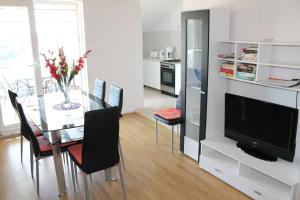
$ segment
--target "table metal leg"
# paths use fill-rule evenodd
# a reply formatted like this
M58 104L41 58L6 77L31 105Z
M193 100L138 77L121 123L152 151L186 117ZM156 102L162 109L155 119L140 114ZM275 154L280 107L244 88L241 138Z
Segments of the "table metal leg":
M116 179L116 171L115 167L112 167L105 170L105 176L107 181L115 181Z
M51 133L53 141L52 147L53 149L53 156L55 168L59 194L57 195L61 196L64 195L67 191L65 179L63 167L61 150L60 149L60 132L58 131L52 131Z
M158 127L158 121L156 120L155 124L156 122L156 144L158 144L158 130L159 132Z
M172 126L172 137L171 135L172 139L172 155L173 157L173 153L174 149L173 151L174 147L174 126Z

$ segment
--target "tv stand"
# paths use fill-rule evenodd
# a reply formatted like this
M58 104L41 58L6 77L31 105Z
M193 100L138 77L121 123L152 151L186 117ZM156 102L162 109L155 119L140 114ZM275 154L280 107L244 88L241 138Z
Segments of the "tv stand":
M238 149L239 148L246 153L250 155L263 160L268 161L274 162L278 160L277 157L264 152L257 149L248 145L238 142L237 145Z
M254 199L291 200L300 200L300 163L296 161L290 162L278 158L277 162L271 162L262 160L249 155L237 147L237 142L225 137L212 137L201 141L201 152L199 164L201 168L215 176L239 190Z

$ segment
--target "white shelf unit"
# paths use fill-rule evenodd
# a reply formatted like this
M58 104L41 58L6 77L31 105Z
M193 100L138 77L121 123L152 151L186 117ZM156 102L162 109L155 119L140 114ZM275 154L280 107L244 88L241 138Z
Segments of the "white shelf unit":
M255 199L284 200L296 200L300 198L297 192L297 185L299 185L300 169L299 163L293 161L293 163L279 159L275 162L271 162L258 159L245 153L236 146L236 142L230 139L223 137L216 138L211 138L201 141L200 167L241 191L252 198Z
M235 72L233 77L222 76L222 77L238 81L247 82L263 86L289 90L294 91L300 91L300 86L290 87L282 87L269 84L260 83L260 81L270 78L276 78L289 80L294 79L300 79L300 43L276 42L265 42L243 41L230 41L218 41L217 46L218 54L233 54L234 58L230 59L222 58L217 57L219 68L220 68L222 63L226 62L230 62L234 63L234 68ZM243 63L256 65L256 72L254 81L250 81L244 80L237 78L236 74L237 64ZM257 46L258 50L257 57L257 61L246 61L240 59L241 53L241 49L250 46Z

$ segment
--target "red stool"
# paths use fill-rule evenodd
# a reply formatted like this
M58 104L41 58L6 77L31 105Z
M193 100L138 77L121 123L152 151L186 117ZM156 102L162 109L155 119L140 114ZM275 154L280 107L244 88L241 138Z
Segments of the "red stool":
M172 130L172 154L173 156L174 138L174 126L180 124L182 121L181 112L179 109L173 108L168 108L166 109L160 110L154 113L154 117L156 121L156 144L158 144L158 121L159 121L166 124L171 126Z

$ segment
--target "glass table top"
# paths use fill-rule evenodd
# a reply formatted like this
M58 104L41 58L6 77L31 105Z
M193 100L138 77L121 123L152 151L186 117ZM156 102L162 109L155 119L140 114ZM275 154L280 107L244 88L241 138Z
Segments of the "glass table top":
M84 116L85 112L95 110L104 109L110 106L109 104L91 94L85 92L77 91L73 91L73 94L71 91L71 103L75 103L78 108L74 109L69 109L67 105L65 109L56 109L62 107L57 105L62 104L63 100L60 93L45 94L41 96L30 97L30 101L32 101L29 106L24 108L27 118L36 124L42 131L44 136L48 138L51 143L57 143L55 142L64 143L74 141L82 140L83 136Z

